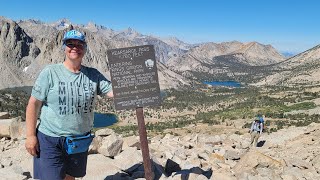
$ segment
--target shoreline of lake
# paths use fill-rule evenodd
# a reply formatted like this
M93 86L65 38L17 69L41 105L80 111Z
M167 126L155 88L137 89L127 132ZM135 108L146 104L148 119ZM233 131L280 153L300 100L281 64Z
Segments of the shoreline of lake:
M230 87L240 87L242 86L240 82L234 81L203 81L202 83L213 86L217 86Z

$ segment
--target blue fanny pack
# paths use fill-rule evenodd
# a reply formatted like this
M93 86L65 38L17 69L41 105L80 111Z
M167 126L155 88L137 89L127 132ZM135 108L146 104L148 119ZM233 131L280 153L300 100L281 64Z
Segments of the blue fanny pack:
M94 137L94 135L90 133L86 134L88 135L78 136L72 136L66 137L65 144L64 143L66 151L69 154L73 154L80 153L88 151L90 145Z

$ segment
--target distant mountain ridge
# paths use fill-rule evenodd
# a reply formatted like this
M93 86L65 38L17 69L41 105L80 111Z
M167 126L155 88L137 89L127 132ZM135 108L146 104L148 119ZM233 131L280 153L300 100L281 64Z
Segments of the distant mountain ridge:
M236 75L251 74L246 72L248 68L276 63L283 61L284 57L280 54L270 45L264 45L257 42L242 43L237 41L218 43L212 43L188 44L174 37L166 38L160 38L150 35L144 35L131 28L126 29L122 31L116 31L112 29L90 22L86 25L78 25L72 24L75 28L79 29L85 33L87 37L88 48L83 64L95 67L107 76L109 76L108 62L106 53L108 49L119 48L142 45L154 45L156 53L156 58L160 64L159 73L160 88L176 88L190 84L189 80L179 74L185 75L187 77L194 77L195 73L201 73L214 74L218 72L219 77L228 77ZM5 80L0 80L0 88L12 87L20 85L32 85L36 76L43 67L48 64L62 62L64 58L64 54L61 49L61 42L64 32L69 28L72 23L67 19L62 19L56 22L50 23L46 23L36 20L20 20L16 22L0 16L1 33L0 50L1 55L0 62L7 62L0 65L0 69L4 69L0 74L3 77L11 77L16 80L10 83ZM22 45L17 48L17 43ZM11 55L16 53L16 57ZM14 63L8 64L9 61Z
M252 66L256 66L267 65L280 62L286 59L279 53L270 45L263 45L257 42L243 43L236 41L231 42L215 43L205 43L191 49L186 53L184 57L171 58L168 63L169 66L178 71L188 70L192 69L199 64L199 62L207 63L211 64L214 57L226 55L230 55L241 54L246 59L239 59L239 62L243 62L243 64ZM175 65L183 63L181 62L189 62L184 64L187 67L180 67L181 69Z
M230 80L243 81L247 82L252 80L252 76L256 76L257 72L260 76L267 71L263 66L281 62L286 59L282 55L275 50L271 45L263 45L257 42L243 43L236 41L230 41L232 42L214 43L204 43L192 48L183 55L179 57L170 58L167 64L170 69L179 72L188 77L194 77L206 80Z
M32 85L37 75L46 64L63 62L64 54L61 48L63 35L67 30L71 24L68 20L64 19L54 23L44 23L40 21L32 20L21 20L16 22L0 16L0 36L2 37L0 41L0 70L1 77L7 77L0 79L0 88L4 88L27 85ZM155 45L157 59L160 67L158 73L159 74L160 88L164 89L169 88L177 88L181 86L189 84L188 80L159 64L165 60L170 52L178 53L183 51L176 47L172 47L160 40L153 37L145 36L131 29L120 32L116 32L111 29L96 25L89 22L87 26L81 25L72 25L86 34L88 49L83 61L84 65L95 67L108 77L109 74L107 55L107 50L110 49L150 44Z
M269 68L275 72L259 81L256 85L281 85L285 86L308 85L316 85L320 84L320 45L316 46L290 58L282 62L276 64Z

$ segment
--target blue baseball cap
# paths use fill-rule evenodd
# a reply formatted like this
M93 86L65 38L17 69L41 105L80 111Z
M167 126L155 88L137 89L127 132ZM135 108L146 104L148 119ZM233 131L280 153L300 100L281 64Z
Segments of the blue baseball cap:
M64 43L68 40L70 39L74 39L79 40L85 43L85 38L84 34L76 30L69 30L71 31L67 31L64 35L63 39L63 43Z

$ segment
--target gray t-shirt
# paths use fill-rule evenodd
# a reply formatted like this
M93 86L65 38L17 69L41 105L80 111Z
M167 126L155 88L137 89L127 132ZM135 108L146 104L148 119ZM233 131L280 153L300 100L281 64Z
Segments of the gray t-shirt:
M97 70L93 68L82 66L79 73L74 73L70 71L61 63L59 64L49 65L44 68L39 75L33 87L31 95L35 98L43 102L43 105L41 109L40 122L38 128L44 134L55 137L75 135L83 134L90 131L93 127L94 109L96 95L104 94L112 90L111 83Z

